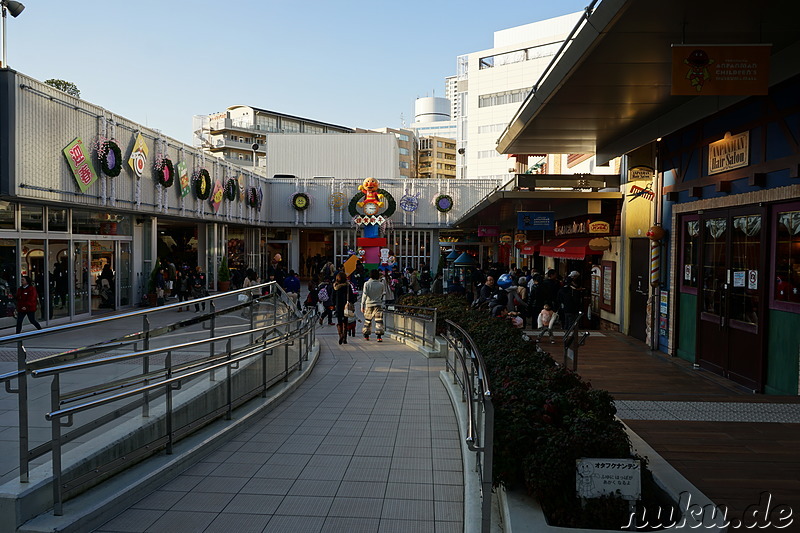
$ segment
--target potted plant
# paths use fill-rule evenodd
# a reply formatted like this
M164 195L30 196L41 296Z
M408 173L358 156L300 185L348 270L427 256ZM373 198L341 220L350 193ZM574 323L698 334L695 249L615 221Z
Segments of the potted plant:
M217 288L219 292L225 292L230 289L231 279L231 275L229 267L228 269L228 264L227 255L223 256L218 269Z

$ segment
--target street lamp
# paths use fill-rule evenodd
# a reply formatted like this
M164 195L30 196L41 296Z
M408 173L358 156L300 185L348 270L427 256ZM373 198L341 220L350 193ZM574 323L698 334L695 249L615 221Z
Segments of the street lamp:
M9 13L16 18L23 11L25 7L22 3L12 0L0 0L0 5L2 8L2 67L7 69L6 44L6 23L7 13Z

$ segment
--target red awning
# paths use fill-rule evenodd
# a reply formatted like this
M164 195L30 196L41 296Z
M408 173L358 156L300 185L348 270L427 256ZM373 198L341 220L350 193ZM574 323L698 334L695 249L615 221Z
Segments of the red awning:
M576 238L572 239L558 239L552 240L540 247L539 253L541 256L559 258L580 260L584 259L587 255L602 255L603 251L593 250L589 248L589 242L592 238Z
M521 255L532 255L538 251L542 245L542 241L528 241L519 247Z

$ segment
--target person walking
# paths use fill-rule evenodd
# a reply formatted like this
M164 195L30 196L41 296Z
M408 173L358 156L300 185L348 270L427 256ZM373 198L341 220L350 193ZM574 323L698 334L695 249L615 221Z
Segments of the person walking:
M372 269L369 274L369 278L364 285L362 292L361 305L361 311L364 316L363 335L365 340L370 340L372 322L374 321L375 325L375 331L378 342L382 342L382 337L384 332L383 313L383 308L386 298L386 290L385 286L380 279L380 272L376 269Z
M35 287L31 284L28 276L21 276L21 284L16 293L17 318L16 333L18 334L21 332L24 319L27 316L31 324L41 331L42 327L36 319L36 314L38 299L38 293Z
M353 305L356 299L355 294L344 272L339 272L335 279L333 287L333 301L337 323L337 330L339 334L339 344L347 344L347 328L348 318L345 312L346 307Z
M202 267L198 265L195 269L192 279L191 288L192 286L192 296L194 299L201 298L207 295L206 274L202 271ZM195 303L195 312L200 312L201 304ZM202 309L205 310L206 302L202 302Z
M190 272L188 265L183 264L176 274L176 287L179 303L183 304L184 302L188 302L191 288ZM181 312L184 310L184 306L180 305L176 312ZM187 303L185 311L189 312L189 306Z
M242 284L242 288L248 288L260 284L260 281L254 269L248 267L244 280ZM255 295L253 290L242 293L247 297L248 304L253 301ZM242 309L241 316L247 318L250 316L250 312L251 306L247 306Z

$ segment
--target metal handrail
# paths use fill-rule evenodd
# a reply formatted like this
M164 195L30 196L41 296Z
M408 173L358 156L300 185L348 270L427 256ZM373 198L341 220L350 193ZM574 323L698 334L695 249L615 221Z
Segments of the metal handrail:
M428 307L412 306L400 304L389 304L384 312L384 324L387 331L393 331L402 336L419 340L424 348L429 341L432 346L434 346L435 331L438 313L438 309ZM387 315L399 317L413 321L422 323L422 332L419 334L412 324L412 328L400 327L392 321L391 325L386 319ZM429 336L427 324L433 324L432 332Z
M462 400L466 403L468 420L466 442L469 450L476 453L476 461L481 490L482 503L481 508L481 529L483 533L489 533L491 529L491 507L493 443L494 410L490 383L485 363L473 339L462 327L450 320L445 320L446 332L445 339L454 352L454 359L452 364L448 355L445 366L448 372L452 370L454 383L460 384L462 389ZM456 358L462 374L459 378L455 360Z

